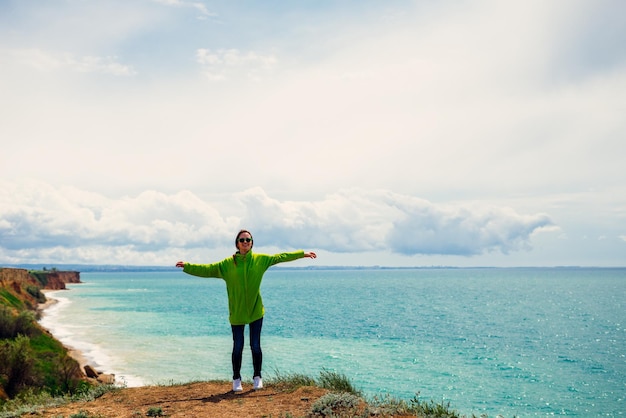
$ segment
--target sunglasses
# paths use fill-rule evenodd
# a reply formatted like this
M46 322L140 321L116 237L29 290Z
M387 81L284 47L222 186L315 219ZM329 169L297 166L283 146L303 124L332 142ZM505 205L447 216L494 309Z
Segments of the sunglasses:
M246 242L250 242L253 240L250 238L239 238L238 241L240 243Z

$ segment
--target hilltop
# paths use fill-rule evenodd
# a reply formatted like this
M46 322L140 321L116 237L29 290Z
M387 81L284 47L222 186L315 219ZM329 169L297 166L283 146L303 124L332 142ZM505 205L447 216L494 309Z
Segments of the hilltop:
M82 412L84 417L132 417L149 416L186 417L221 417L225 418L246 417L303 417L309 413L314 402L327 393L328 390L316 387L302 387L292 391L285 391L276 386L269 386L257 392L250 389L238 394L232 392L230 382L196 382L172 386L150 386L113 390L92 401L86 402L77 402L38 411L36 416L49 418L68 417Z

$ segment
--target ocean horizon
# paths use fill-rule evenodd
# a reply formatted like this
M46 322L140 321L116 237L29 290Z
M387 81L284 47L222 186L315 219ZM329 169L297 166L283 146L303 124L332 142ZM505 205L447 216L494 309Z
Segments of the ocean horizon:
M420 399L450 402L451 407L462 413L513 416L614 416L623 414L626 389L626 312L626 268L545 267L491 268L465 268L318 267L272 268L265 274L262 289L266 312L263 329L264 376L299 373L317 377L323 369L344 374L368 396L388 395L407 400L419 393ZM164 266L163 271L81 271L81 284L68 284L68 290L46 293L59 302L48 308L40 322L65 344L82 352L89 363L130 386L231 378L230 352L232 343L224 282L218 279L197 278ZM252 380L250 352L246 344L242 373L245 379Z

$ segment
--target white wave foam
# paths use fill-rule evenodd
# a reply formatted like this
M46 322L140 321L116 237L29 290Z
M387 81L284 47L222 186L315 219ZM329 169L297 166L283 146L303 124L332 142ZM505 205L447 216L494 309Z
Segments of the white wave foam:
M70 349L78 351L88 364L103 373L115 375L117 384L122 384L128 387L136 387L143 386L144 382L140 377L124 373L110 366L115 363L115 359L111 356L100 346L94 343L88 342L81 338L80 331L83 327L74 325L66 321L62 321L62 315L71 305L72 301L67 298L58 295L64 291L46 292L46 297L55 301L54 303L44 309L42 318L38 322L65 346Z

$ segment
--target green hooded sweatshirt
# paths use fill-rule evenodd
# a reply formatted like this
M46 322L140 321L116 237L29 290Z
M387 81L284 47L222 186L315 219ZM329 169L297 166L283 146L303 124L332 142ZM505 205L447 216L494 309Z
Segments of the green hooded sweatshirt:
M242 325L251 323L263 317L265 312L260 292L260 288L263 275L268 268L278 263L296 260L304 257L304 250L299 251L272 255L262 254L254 254L250 251L244 255L238 253L217 263L209 264L195 264L185 263L183 271L191 275L202 277L222 278L226 283L229 307L229 320L232 325Z

